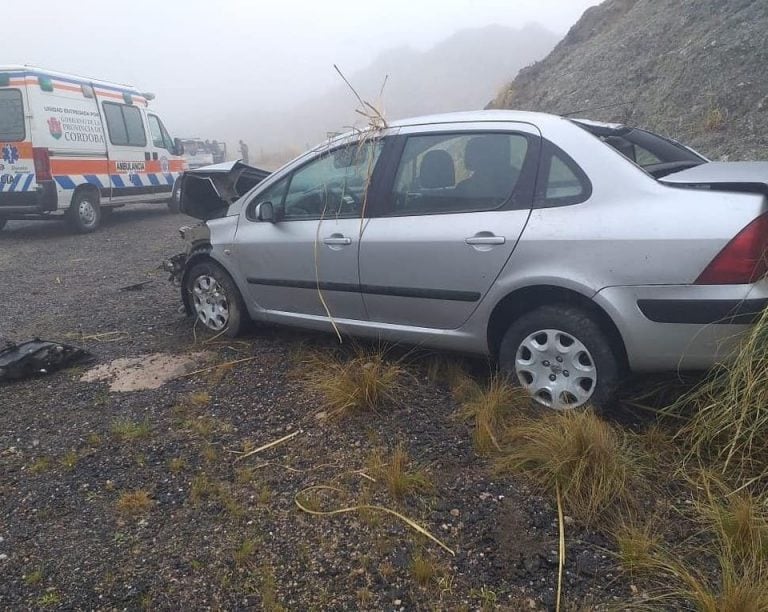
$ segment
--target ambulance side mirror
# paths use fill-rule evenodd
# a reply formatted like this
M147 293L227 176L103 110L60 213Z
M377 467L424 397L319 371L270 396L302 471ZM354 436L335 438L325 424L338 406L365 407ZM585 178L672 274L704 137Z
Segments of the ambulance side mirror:
M180 139L181 138L174 138L174 149L172 153L177 156L180 156L184 154L184 146Z

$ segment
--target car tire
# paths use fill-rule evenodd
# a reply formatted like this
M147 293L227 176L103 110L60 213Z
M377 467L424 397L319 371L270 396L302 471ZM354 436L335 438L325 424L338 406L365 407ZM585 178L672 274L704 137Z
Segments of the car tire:
M8 221L7 219L1 218L0 219L0 232L5 227Z
M599 408L609 407L614 398L620 381L621 369L617 353L609 337L594 318L583 310L572 306L551 305L540 307L521 316L510 325L501 342L499 353L499 364L501 371L530 393L537 404L548 408L560 410L592 406Z
M101 219L101 210L98 197L93 191L84 190L75 193L67 213L67 219L71 228L78 233L90 233L95 231L99 227Z
M180 212L180 180L176 179L172 192L171 197L167 202L167 207L170 212L175 214Z
M196 321L201 323L209 330L217 334L223 334L229 337L236 337L242 332L247 321L247 313L244 302L239 290L230 276L222 267L211 261L204 261L194 265L185 276L183 291L192 313L195 317Z

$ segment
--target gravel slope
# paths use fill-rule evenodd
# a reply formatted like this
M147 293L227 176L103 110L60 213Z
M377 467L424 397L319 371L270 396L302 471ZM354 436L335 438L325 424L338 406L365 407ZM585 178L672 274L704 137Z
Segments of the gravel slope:
M157 207L139 206L118 211L95 235L72 235L59 223L10 223L0 236L1 337L20 341L34 336L76 342L82 337L98 363L156 352L187 353L206 349L218 363L252 356L253 360L213 376L209 373L177 379L156 390L111 394L104 383L81 383L82 368L0 387L0 609L194 609L389 610L547 609L553 607L557 560L556 514L548 502L530 493L523 483L492 477L488 465L472 449L470 430L452 417L457 407L447 389L429 382L419 362L412 365L414 379L398 403L380 414L332 422L319 418L320 399L307 391L292 372L292 355L303 345L332 348L333 338L277 329L257 329L240 342L204 342L178 310L178 292L156 268L161 260L182 248L175 229L188 220ZM630 593L630 581L619 574L602 536L569 525L566 587L569 602L609 603ZM373 448L391 449L402 441L414 462L426 467L435 485L434 493L397 500L356 473L367 466ZM456 553L453 557L397 520L374 513L318 517L299 512L293 499L304 487L330 484L343 492L315 501L328 508L362 500L390 507L421 523ZM144 490L151 500L147 510L133 515L117 509L122 493ZM296 430L299 434L285 444L238 463L234 451L261 446ZM421 554L430 559L436 574L424 587L415 580L411 560ZM120 291L120 287L146 280L154 281L137 292ZM139 427L131 435L124 432L126 421Z

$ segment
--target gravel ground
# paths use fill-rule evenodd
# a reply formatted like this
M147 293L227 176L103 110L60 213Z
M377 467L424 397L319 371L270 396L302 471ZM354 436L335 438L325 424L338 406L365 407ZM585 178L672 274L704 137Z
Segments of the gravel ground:
M160 352L179 354L207 351L214 362L254 358L235 367L174 380L155 390L112 394L105 383L81 383L83 367L0 387L0 609L185 609L396 610L553 609L557 562L557 521L551 503L531 493L523 482L492 477L487 462L474 453L469 428L452 417L457 408L448 390L429 382L419 364L413 365L414 380L397 405L380 414L334 422L319 418L320 402L292 375L292 355L302 346L331 347L332 338L279 329L258 329L237 342L206 341L180 312L178 292L157 268L162 259L182 249L175 230L189 220L153 205L119 209L95 235L71 235L63 224L11 222L0 235L0 283L3 298L0 337L21 341L35 336L84 344L99 363ZM633 585L617 568L604 537L568 524L567 601L602 605L626 599ZM402 441L414 462L426 467L436 487L433 493L398 501L357 473L370 462L372 448L391 449ZM374 512L313 516L298 510L294 496L311 485L331 485L340 490L313 500L325 509L362 501L390 507L420 523L455 552L453 556L394 518ZM132 514L119 508L122 494L142 490L150 500L146 510ZM283 444L240 462L233 451L258 447L294 432L300 433ZM435 575L422 586L413 572L413 557L428 559ZM139 291L120 291L121 286L152 280Z

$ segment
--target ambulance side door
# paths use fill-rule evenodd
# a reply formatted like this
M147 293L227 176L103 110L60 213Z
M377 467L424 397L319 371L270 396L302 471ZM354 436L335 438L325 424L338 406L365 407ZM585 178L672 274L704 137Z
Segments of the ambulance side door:
M112 190L111 202L138 201L157 199L153 194L153 188L148 178L148 166L151 160L150 145L143 112L141 108L133 103L127 104L122 101L100 98L100 104L107 130L110 165L110 182Z

